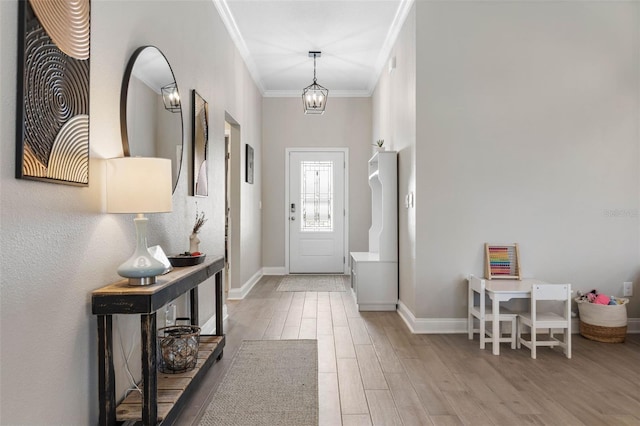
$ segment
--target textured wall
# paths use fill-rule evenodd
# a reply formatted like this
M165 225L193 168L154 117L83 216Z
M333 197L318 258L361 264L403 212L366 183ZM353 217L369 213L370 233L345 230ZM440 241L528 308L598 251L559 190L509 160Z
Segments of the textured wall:
M132 253L134 246L133 215L104 214L104 159L122 155L119 115L120 86L125 67L133 50L142 45L156 45L171 63L183 99L185 148L180 179L173 197L173 213L149 215L150 245L160 244L168 254L186 250L196 210L205 211L208 219L200 235L202 251L212 255L224 253L224 115L226 110L241 124L243 133L255 148L259 164L261 148L261 97L252 82L211 1L92 1L90 132L91 159L89 188L82 188L14 179L15 133L15 98L3 95L0 100L0 171L1 279L0 424L96 424L98 411L96 322L90 308L90 292L117 279L116 268ZM191 148L191 89L196 89L210 104L210 197L196 198L188 196L189 163L187 159ZM1 1L0 6L0 93L16 93L17 2ZM256 199L261 190L259 165L255 183L248 191L243 185L240 195L249 213L239 215L250 224L243 232L244 238L258 243L243 245L243 270L250 276L260 269L260 217ZM139 319L122 316L116 318L115 351L119 395L127 385L122 359L125 352L135 374L139 369ZM213 279L201 286L200 303L201 323L213 314Z

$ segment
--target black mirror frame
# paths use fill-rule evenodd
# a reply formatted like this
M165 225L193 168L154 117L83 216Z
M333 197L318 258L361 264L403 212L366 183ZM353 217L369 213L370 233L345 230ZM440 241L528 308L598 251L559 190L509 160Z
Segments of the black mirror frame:
M130 156L130 149L127 125L127 102L129 85L133 69L137 59L143 51L149 48L155 49L161 54L169 68L179 93L179 88L177 84L173 70L170 63L162 51L154 45L146 45L137 48L131 56L128 63L123 76L120 99L120 125L123 149L123 153L125 157ZM184 136L184 111L181 106L180 117L182 141L182 151L178 167L178 173L175 181L173 184L172 194L176 189L182 169L182 160L184 156L185 137Z

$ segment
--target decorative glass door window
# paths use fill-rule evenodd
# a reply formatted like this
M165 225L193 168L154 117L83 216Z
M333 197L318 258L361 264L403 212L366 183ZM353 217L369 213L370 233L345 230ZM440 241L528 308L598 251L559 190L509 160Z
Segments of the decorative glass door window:
M333 186L333 161L301 161L301 211L302 215L301 226L301 232L333 232L333 199L334 195Z

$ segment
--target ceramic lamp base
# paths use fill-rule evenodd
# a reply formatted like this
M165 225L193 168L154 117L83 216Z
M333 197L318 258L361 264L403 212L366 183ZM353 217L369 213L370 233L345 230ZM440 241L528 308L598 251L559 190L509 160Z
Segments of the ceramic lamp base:
M117 272L121 276L129 279L129 285L150 285L156 283L156 276L163 274L166 266L152 256L147 247L146 227L148 218L142 217L138 217L134 219L136 229L137 239L136 250L132 256L118 268Z

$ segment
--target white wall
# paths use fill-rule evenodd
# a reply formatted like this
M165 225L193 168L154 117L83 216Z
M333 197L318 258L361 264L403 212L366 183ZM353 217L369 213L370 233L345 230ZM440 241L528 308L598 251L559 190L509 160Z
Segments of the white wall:
M136 151L129 154L133 156L156 156L156 143L159 131L156 128L156 123L162 123L163 120L158 120L159 105L158 99L159 95L157 94L141 80L132 75L128 86L127 117L127 135L131 140ZM177 125L172 124L181 130L181 122L179 118L176 118ZM172 113L166 110L167 114L172 114ZM165 120L168 121L173 122L173 120Z
M0 148L1 278L0 424L96 424L98 411L98 382L96 320L91 313L90 292L117 279L116 268L133 252L134 242L133 216L104 214L104 159L122 155L119 116L120 85L125 67L135 48L148 44L156 45L170 61L183 99L185 150L180 178L173 200L173 213L150 215L150 244L161 244L168 254L186 250L197 207L209 218L200 235L202 251L211 255L222 254L224 247L224 116L226 110L242 125L243 132L258 154L261 150L261 104L260 97L211 1L148 1L93 1L92 8L90 131L91 158L89 187L83 188L14 179L15 101L14 96L3 96L0 101L0 136L4 142ZM210 103L210 143L209 198L188 197L189 155L191 148L191 113L190 90L195 88ZM17 2L0 1L0 8L0 93L16 93ZM250 223L243 235L252 244L243 244L243 265L250 276L260 269L261 222L254 192L260 192L260 173L251 189L242 188L244 217ZM139 365L138 343L140 326L137 317L118 316L116 322L135 374ZM201 286L200 300L201 323L213 313L213 279ZM119 395L126 385L121 353L116 332L115 358ZM261 158L256 155L257 169Z
M367 179L367 160L372 156L371 115L371 98L332 98L330 93L325 114L317 116L303 114L301 98L263 98L263 146L262 159L263 203L263 235L262 240L263 262L265 267L284 268L285 264L285 147L349 147L349 204L350 212L349 231L350 251L367 251L368 243L368 230L371 223L370 200L370 191Z
M398 151L398 210L399 286L399 299L411 310L415 310L415 275L416 243L415 239L416 205L414 199L414 207L404 208L404 201L407 194L416 192L416 41L416 16L414 4L408 16L389 57L396 59L396 68L390 73L386 67L382 72L372 99L374 139L384 139L388 149ZM418 206L421 200L417 200Z
M400 199L412 186L411 170L415 170L416 212L400 212L400 298L415 317L427 319L461 319L466 315L465 274L483 274L483 243L520 242L523 274L555 282L571 282L576 289L622 295L622 281L633 281L638 292L640 160L640 3L628 2L432 2L418 0L408 18L391 56L396 56L398 67L391 75L382 73L373 100L374 137L392 138L393 148L408 152L400 169ZM415 123L410 123L412 64L404 71L402 63L415 49ZM629 317L640 317L638 297L629 304ZM415 143L408 129L415 125ZM399 129L405 132L403 139L396 136ZM410 260L415 246L415 264Z
M419 2L417 10L417 165L417 198L420 202L417 222L416 316L430 318L463 317L466 311L464 274L483 272L483 242L520 242L523 274L555 282L571 282L575 289L597 289L605 293L621 295L622 282L635 279L638 273L638 148L639 24L638 3L606 2ZM630 314L638 316L638 303L630 305Z
M256 104L262 107L262 97L255 87L238 55L236 66L244 69L244 82L242 103L244 107L240 118L235 117L241 124L241 192L242 196L241 205L241 241L240 266L240 282L231 282L234 288L240 287L249 281L262 267L262 246L261 242L262 226L262 213L260 206L262 195L262 181L261 177L262 169L262 108L256 108ZM253 185L245 182L246 153L245 144L251 145L254 150L254 176Z

